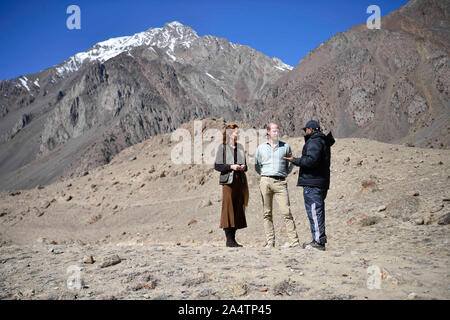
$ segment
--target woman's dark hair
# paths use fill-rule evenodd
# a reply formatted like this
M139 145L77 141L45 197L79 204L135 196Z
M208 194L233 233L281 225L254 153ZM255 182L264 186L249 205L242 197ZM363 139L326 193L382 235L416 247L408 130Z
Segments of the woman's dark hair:
M237 124L233 123L234 124L229 124L224 128L223 133L223 144L228 144L229 136L228 134L230 129L234 130L235 128L239 128Z

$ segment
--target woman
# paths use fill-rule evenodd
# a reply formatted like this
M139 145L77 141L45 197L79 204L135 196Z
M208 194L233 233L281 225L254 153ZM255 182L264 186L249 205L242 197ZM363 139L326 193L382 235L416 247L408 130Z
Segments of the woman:
M239 127L235 124L231 124L226 126L223 132L223 142L219 147L216 155L215 170L222 172L219 181L222 186L222 207L220 224L220 228L223 228L226 236L226 247L243 247L239 244L235 240L236 229L247 228L245 213L245 208L248 204L249 193L247 181L245 173L248 169L246 163L244 147L237 143L239 135Z

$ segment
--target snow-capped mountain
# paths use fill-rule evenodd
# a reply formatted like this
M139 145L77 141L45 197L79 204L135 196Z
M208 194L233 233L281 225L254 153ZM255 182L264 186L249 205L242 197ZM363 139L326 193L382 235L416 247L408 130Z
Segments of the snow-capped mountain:
M175 47L182 46L188 49L194 40L199 38L198 34L188 26L184 26L180 22L175 21L167 24L162 28L150 28L149 30L135 34L131 36L118 37L97 43L87 51L78 53L68 59L55 69L59 75L63 75L64 73L77 71L84 62L90 62L95 61L104 62L124 52L130 51L134 48L144 45L150 47L155 46L161 49L165 49L168 55L176 59L174 55Z
M174 21L170 23L166 23L164 27L160 28L151 28L146 31L129 36L112 38L98 43L84 52L77 53L55 68L58 75L62 76L66 73L77 71L84 62L104 62L124 52L128 52L137 47L143 46L147 46L150 50L154 50L154 47L161 49L174 61L183 62L183 59L176 56L176 50L180 47L187 49L191 47L193 42L200 38L195 30L189 27L184 25L177 21ZM282 71L292 70L293 67L284 63L277 57L272 58L274 63L274 67ZM239 44L231 44L234 49Z
M255 115L244 107L251 101L259 99L264 92L292 68L277 58L271 58L245 45L230 42L226 39L208 35L201 37L191 28L175 21L158 28L152 28L134 35L114 38L97 43L87 50L76 54L55 66L39 72L0 82L0 143L4 152L0 152L0 178L5 186L23 186L29 183L29 178L17 179L14 174L21 166L31 163L29 171L35 183L46 183L60 174L69 175L109 162L114 155L124 148L158 134L172 131L190 120L206 117L222 117L226 119L251 119Z

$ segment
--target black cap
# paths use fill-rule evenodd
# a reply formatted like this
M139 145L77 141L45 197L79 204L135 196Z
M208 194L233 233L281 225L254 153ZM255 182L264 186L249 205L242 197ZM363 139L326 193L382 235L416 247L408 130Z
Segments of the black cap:
M315 130L320 130L320 126L318 121L314 120L311 120L307 122L306 126L302 128L305 132L306 130L306 128L311 128Z

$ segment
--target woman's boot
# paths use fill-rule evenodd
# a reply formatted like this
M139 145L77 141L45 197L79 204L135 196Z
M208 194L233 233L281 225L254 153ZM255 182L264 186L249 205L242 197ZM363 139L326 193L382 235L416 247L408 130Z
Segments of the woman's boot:
M236 230L238 229L235 228L231 228L232 240L233 242L235 247L243 247L242 245L237 243L235 239Z
M235 241L233 241L233 237L232 230L231 228L224 228L224 230L226 237L226 246L229 247L236 247Z

